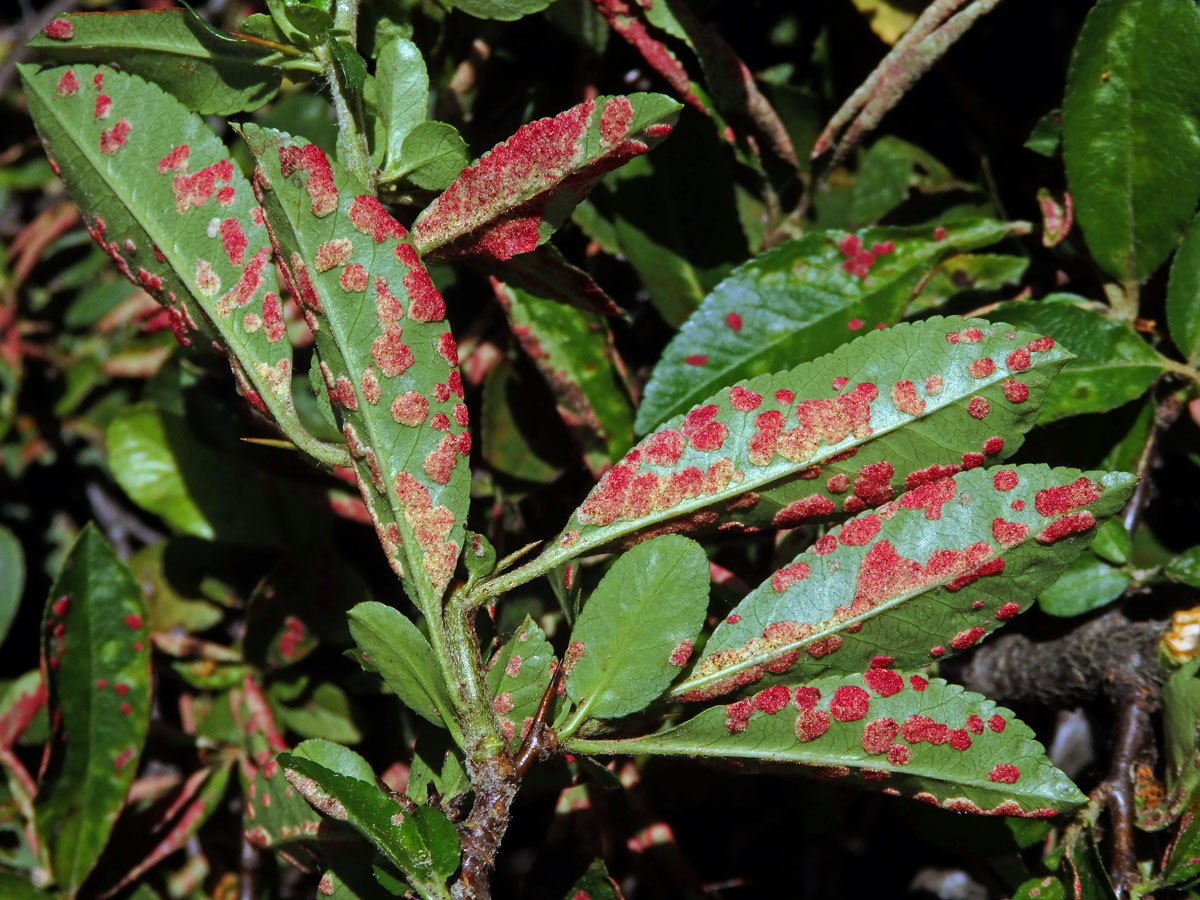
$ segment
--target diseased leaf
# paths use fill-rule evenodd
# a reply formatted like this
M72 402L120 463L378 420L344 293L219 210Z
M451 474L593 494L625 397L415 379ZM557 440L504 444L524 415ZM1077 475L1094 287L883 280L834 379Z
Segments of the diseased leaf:
M1099 609L1121 596L1131 581L1130 575L1126 572L1116 568L1089 552L1072 561L1055 582L1042 590L1038 597L1038 605L1045 612L1056 617L1074 617Z
M272 757L267 759L253 774L244 791L246 799L243 809L242 829L246 840L259 849L267 850L303 841L316 841L322 818L290 786L276 759Z
M1019 284L1030 264L1029 257L1015 255L962 253L954 255L939 263L921 287L920 291L908 308L909 314L939 308L951 299L965 293L975 294L996 292L1005 287Z
M496 281L493 285L497 297L508 318L513 334L544 377L555 397L560 415L579 443L588 467L598 476L627 451L633 442L633 407L614 365L615 348L606 322L598 315L563 305L550 299Z
M614 540L647 531L675 519L670 529L715 525L723 516L782 528L852 514L890 500L899 484L911 488L1013 453L1032 424L1048 382L1070 356L1050 339L975 320L936 317L872 333L821 358L781 373L761 376L720 391L686 414L669 420L635 447L602 478L534 565L556 564Z
M1026 465L1006 468L975 469L924 484L828 533L748 595L714 631L690 677L674 687L672 695L687 700L708 700L753 683L761 686L834 673L916 667L946 658L968 649L1023 610L1086 547L1099 523L1121 509L1136 482L1132 475ZM867 677L895 681L895 675L869 673Z
M54 725L47 760L34 806L38 836L48 853L56 884L66 897L75 896L103 849L133 781L149 727L151 694L149 634L145 624L147 613L139 586L95 527L88 524L75 540L51 589L43 619L42 660L48 679L48 703Z
M18 610L23 592L25 577L25 566L23 550L19 541L12 531L0 524L0 645L4 642Z
M389 862L397 867L419 892L428 897L450 898L444 881L458 866L457 832L439 811L424 806L417 815L406 815L400 805L364 776L370 770L366 763L347 762L352 753L346 750L339 762L339 770L333 770L299 754L284 753L279 756L279 765L284 768L289 782L312 806L336 820L348 823L370 841ZM447 871L452 849L454 865Z
M669 135L680 106L665 96L650 93L590 99L554 117L527 124L466 169L451 186L419 215L413 226L415 245L423 256L440 259L479 255L504 260L542 245L588 194L598 177L646 151Z
M1111 410L1141 396L1164 369L1163 358L1125 324L1076 305L1084 300L1067 294L1052 294L1038 302L1018 301L1002 304L987 315L995 321L1004 321L1048 335L1068 346L1075 355L1051 385L1039 419L1041 424L1070 416Z
M624 900L624 895L617 884L610 876L602 859L597 858L591 864L587 870L565 895L564 900L582 900L581 895L589 900Z
M860 786L894 792L959 812L1046 818L1084 803L1087 798L1048 760L1030 728L992 701L941 680L902 675L889 669L887 682L874 682L862 674L822 677L792 690L781 684L733 705L708 709L683 724L651 736L611 741L570 739L565 746L572 752L596 754L645 754L753 760L773 764L797 764L829 777L853 778Z
M398 221L349 174L314 145L276 131L244 124L241 130L258 163L256 172L273 241L315 329L323 377L341 423L363 496L390 564L406 581L410 595L426 615L434 614L460 555L468 496L470 436L455 342L445 320L445 305Z
M731 382L789 367L821 356L880 324L895 324L913 300L916 288L941 257L955 251L993 244L1012 233L1014 225L977 218L936 230L925 226L867 229L857 233L817 232L779 246L739 267L709 294L668 345L654 369L637 416L636 429L642 435L662 421L680 413Z
M1166 299L1166 310L1167 324L1173 341L1180 352L1192 365L1200 364L1200 217L1192 222L1171 266Z
M1196 792L1191 795L1189 803L1183 814L1178 827L1178 833L1168 850L1169 854L1163 867L1159 883L1164 886L1178 885L1182 887L1195 884L1200 877L1200 792Z
M360 661L364 668L378 672L391 689L404 704L432 723L450 729L456 740L460 739L451 701L429 644L410 619L394 608L374 601L359 604L349 611L350 631L360 651Z
M82 65L41 71L23 64L20 69L34 122L95 241L112 257L119 270L167 308L171 328L181 342L190 345L196 328L215 334L228 356L241 389L251 404L299 430L291 398L291 358L267 232L250 186L233 163L227 150L203 121L159 88L135 76L100 67Z
M55 21L68 23L69 28L58 26L54 37L44 31L26 45L59 63L118 64L124 73L139 75L175 96L185 106L200 114L228 115L258 109L277 94L283 71L269 64L274 53L252 43L231 37L221 39L188 9L162 9L150 11L115 13L77 13L60 15Z
M487 680L488 691L503 734L512 746L518 745L524 736L550 681L555 656L543 630L527 615L524 621L510 640L497 650L488 665Z
M1062 112L1064 158L1068 185L1085 239L1095 261L1112 276L1126 283L1138 282L1152 273L1174 248L1200 197L1200 83L1190 76L1190 65L1200 54L1200 13L1193 4L1162 0L1101 0L1090 10L1072 54Z
M1191 661L1172 674L1162 689L1166 785L1169 796L1175 798L1191 793L1200 785L1200 770L1196 764L1200 757L1200 657Z
M707 558L700 545L679 535L664 535L640 544L618 557L585 604L571 632L571 642L564 656L566 693L578 704L573 719L615 718L637 712L661 696L689 660L708 606L709 575Z

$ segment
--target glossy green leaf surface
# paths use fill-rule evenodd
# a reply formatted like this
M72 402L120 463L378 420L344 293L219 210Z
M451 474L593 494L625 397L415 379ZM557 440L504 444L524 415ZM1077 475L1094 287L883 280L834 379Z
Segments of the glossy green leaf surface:
M1174 248L1200 197L1200 82L1190 76L1192 63L1200 54L1200 13L1193 4L1162 0L1102 0L1089 12L1072 54L1062 112L1063 148L1068 186L1087 245L1097 263L1112 276L1125 282L1137 282L1151 274Z
M1030 264L1029 257L1005 254L962 253L953 255L939 263L921 287L920 292L909 306L909 313L940 308L949 300L963 293L980 294L998 291L1003 288L1019 284Z
M1046 386L1070 355L1051 340L983 321L938 317L875 331L815 361L723 389L683 416L674 417L644 439L605 475L571 517L561 535L543 552L538 565L568 559L589 549L674 519L687 518L672 528L714 525L725 515L783 528L856 513L891 499L900 485L910 487L1012 454L1035 419Z
M424 61L419 50L413 42L398 37L388 43L379 51L376 61L377 106L386 138L386 159L399 160L404 139L418 124L425 121L428 101L429 80Z
M700 544L678 535L663 535L635 546L617 559L588 599L571 632L571 642L564 656L566 692L577 705L576 717L615 718L639 711L660 696L688 663L707 609L709 582L708 560Z
M610 877L603 860L598 858L591 863L587 870L565 895L564 900L618 900L624 900L624 895L614 880Z
M210 339L192 333L198 328L215 333L230 360L246 400L283 422L296 419L290 393L291 358L267 232L250 186L233 163L226 148L204 122L172 96L140 78L103 67L80 65L40 71L30 66L20 67L32 116L70 194L94 238L126 276L167 308L173 330L182 342L207 344Z
M349 612L350 630L359 650L359 659L363 667L377 672L405 705L432 723L450 729L457 739L458 731L451 701L429 644L414 624L397 609L374 601L358 604Z
M402 177L418 187L428 190L443 190L450 186L468 163L468 147L456 128L446 123L430 121L419 124L404 138L394 177Z
M798 365L827 353L879 324L894 325L912 301L918 285L940 259L954 251L994 244L1008 235L1013 225L987 220L970 220L936 230L927 226L874 228L855 233L816 232L783 244L742 265L709 294L668 345L654 369L637 416L636 428L642 434L734 381Z
M545 378L555 397L560 414L576 438L590 469L599 473L623 455L633 443L633 410L631 401L615 367L612 336L602 317L506 284L495 284L495 291L508 318L514 336Z
M38 835L49 855L56 884L67 897L75 896L104 847L134 779L149 726L151 695L149 634L145 624L147 613L140 588L97 529L87 525L70 549L48 598L43 620L42 659L48 678L49 709L54 723L48 758L34 807Z
M1076 358L1070 361L1050 387L1038 421L1044 423L1071 416L1113 409L1141 396L1163 369L1163 358L1124 323L1109 319L1094 311L1075 305L1073 295L1050 295L1039 302L1016 301L1000 305L989 317L1048 335L1068 346Z
M1034 599L1092 539L1096 525L1121 509L1135 484L1132 475L1025 466L974 469L923 485L829 533L748 595L715 630L694 670L671 693L688 700L707 700L750 684L771 684L833 673L862 672L873 666L910 668L943 659L968 649L1030 605Z
M19 607L24 588L25 576L24 554L19 539L7 528L0 524L0 643L3 643Z
M501 730L511 745L517 745L525 735L527 724L533 717L550 681L555 655L543 631L528 615L510 640L497 650L488 665L487 686Z
M1185 551L1175 558L1166 566L1164 574L1171 579L1196 588L1200 588L1200 546L1195 546Z
M601 175L648 151L669 134L681 105L658 93L591 99L551 118L529 123L464 170L453 184L419 215L413 226L415 245L422 255L437 258L484 256L504 260L542 245L588 193Z
M1030 728L990 700L938 679L929 680L880 669L888 677L872 679L863 674L821 677L792 690L781 684L736 704L708 709L686 722L655 735L625 740L567 742L572 751L596 754L646 754L739 759L806 766L827 777L852 778L861 786L896 793L960 812L1039 817L1050 816L1085 803L1086 797L1048 760Z
M1044 612L1057 617L1072 617L1081 615L1104 606L1121 596L1132 579L1128 573L1109 564L1092 553L1085 553L1070 563L1055 582L1044 589L1038 596L1038 605Z
M1200 364L1200 220L1193 220L1171 266L1166 302L1167 324L1172 340L1183 356L1193 365Z
M445 305L399 223L353 177L312 143L248 124L241 131L257 160L264 207L274 242L315 331L325 384L340 420L362 494L390 563L406 580L411 597L427 614L434 609L450 580L463 544L463 523L468 497L470 436L455 341L445 320Z
M375 785L370 767L355 754L345 750L335 761L319 747L306 748L307 741L294 753L280 754L279 764L286 772L289 783L316 809L338 821L346 822L370 841L389 862L396 866L424 897L449 898L445 882L457 867L459 849L455 829L439 811L426 807L412 815L406 814L397 802ZM306 750L315 750L325 763L335 763L339 768L333 769L305 757Z
M275 54L245 40L217 38L189 9L161 9L150 11L118 13L78 13L62 15L55 20L70 23L70 38L58 38L41 33L26 45L56 62L71 63L119 64L121 71L143 77L177 97L182 104L197 113L226 115L257 109L269 101L279 89L283 72L268 63Z
M477 18L512 21L547 8L555 0L452 0L451 6Z

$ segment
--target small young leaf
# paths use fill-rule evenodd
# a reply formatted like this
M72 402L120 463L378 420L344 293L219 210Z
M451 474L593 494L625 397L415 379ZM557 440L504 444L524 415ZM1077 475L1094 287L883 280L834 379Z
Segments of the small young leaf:
M469 166L450 187L419 215L413 227L415 243L423 257L446 258L480 255L504 260L544 243L586 195L600 176L648 150L668 135L681 106L657 93L591 99L553 117L522 126L514 135Z
M589 900L624 900L624 895L614 880L610 877L603 860L598 858L591 863L587 870L565 895L564 900L582 900L581 895Z
M1166 566L1164 573L1167 577L1175 581L1200 589L1200 545L1190 548L1177 556Z
M385 180L402 177L418 187L428 190L442 190L448 187L459 175L468 162L467 145L457 130L449 124L431 121L418 124L404 137L400 151L394 166L385 173Z
M555 0L450 0L449 5L477 18L505 21L513 21L527 15L541 11L550 5Z
M1087 798L1047 759L1032 730L994 702L938 679L929 680L880 669L890 676L885 685L861 674L820 678L792 690L780 684L736 704L708 709L683 724L651 736L609 741L568 740L568 751L595 754L645 754L754 760L772 764L790 763L813 768L815 774L845 778L855 773L861 786L895 792L959 812L1046 818L1084 803Z
M281 422L296 422L291 397L291 347L287 338L268 234L251 188L212 129L169 94L135 76L107 68L81 65L41 71L27 64L19 67L34 121L93 237L128 278L168 308L172 330L183 344L192 343L195 328L216 333L248 401Z
M58 63L118 63L122 71L147 79L178 98L186 107L200 114L228 115L258 109L276 95L283 72L267 63L273 53L248 41L216 37L207 25L188 9L164 9L127 13L75 13L58 17L72 26L72 36L64 41L40 33L26 46L38 50Z
M343 690L331 682L320 682L298 703L281 703L275 708L280 725L303 737L312 738L319 737L348 744L356 744L362 740L362 734L354 720L349 699Z
M1088 552L1072 561L1054 583L1042 590L1038 597L1038 606L1047 614L1058 617L1074 617L1099 609L1121 596L1131 581L1130 575Z
M873 513L857 517L821 539L748 595L715 630L693 672L671 692L686 700L708 700L749 684L762 686L834 672L864 671L874 666L910 668L946 658L971 647L1020 612L1087 545L1097 524L1121 509L1136 480L1128 474L1091 472L1028 465L1008 468L975 469L919 486Z
M1126 283L1137 283L1152 273L1174 248L1200 197L1200 144L1195 137L1200 128L1200 82L1189 76L1192 63L1200 54L1200 13L1194 5L1166 0L1101 0L1090 10L1072 54L1063 106L1063 149L1068 185L1087 245L1097 263L1112 276Z
M23 591L25 578L25 567L23 550L17 537L7 528L0 524L0 645L4 642L19 607Z
M993 244L1009 235L1014 225L988 220L969 220L935 230L926 226L875 228L856 233L818 232L781 245L741 266L708 295L666 348L647 385L635 426L640 435L734 381L791 367L823 355L881 323L894 324L912 301L915 289L940 258L952 252Z
M426 120L429 82L426 67L420 51L412 41L397 36L380 50L376 62L376 102L386 137L386 158L389 162L388 168L402 157L401 147L406 136L418 125Z
M445 304L400 225L354 177L310 142L248 124L240 129L258 163L257 173L270 232L300 301L316 326L317 348L327 389L336 406L364 499L392 567L403 576L415 603L428 615L435 615L461 551L470 477L468 463L471 440L455 341L445 320Z
M350 631L360 651L360 661L364 668L378 672L399 699L411 709L432 723L448 729L459 740L453 707L429 644L410 619L394 608L374 601L359 604L349 611Z
M511 745L516 746L523 738L550 681L555 655L543 631L529 616L525 620L507 643L497 650L488 665L487 686L502 731Z
M1200 365L1200 216L1192 222L1171 266L1166 302L1167 324L1173 341L1180 352L1192 365Z
M1024 144L1027 149L1046 157L1053 157L1057 152L1062 140L1062 113L1060 109L1054 109L1042 116L1035 125Z
M1119 519L1114 518L1103 524L1099 529L1091 546L1092 552L1111 563L1115 565L1123 565L1129 561L1132 550L1132 544L1129 533L1124 524Z
M466 543L463 556L464 565L470 578L475 579L486 577L494 570L497 558L495 549L489 540L483 535L469 531L466 534Z
M149 727L151 698L149 636L145 623L147 613L141 589L94 526L86 526L72 545L47 601L42 630L42 661L48 677L48 698L54 729L34 810L38 835L48 853L57 886L70 898L76 894L103 849L133 781Z
M1076 305L1074 301L1083 299L1065 294L1053 294L1038 302L1018 301L1002 304L987 315L994 320L1007 322L1052 336L1069 347L1076 356L1051 385L1038 422L1045 423L1070 416L1111 410L1141 396L1164 369L1164 359L1125 324Z
M534 565L553 565L604 544L683 516L687 527L714 525L725 515L736 521L785 527L853 514L891 499L897 485L911 487L1012 454L1035 419L1045 388L1070 355L1048 338L981 321L936 317L871 333L815 361L778 374L760 376L709 396L707 403L664 423L607 472Z
M592 593L575 624L564 660L566 693L577 703L576 718L615 718L637 712L659 697L687 664L707 609L709 585L708 559L699 544L678 535L663 535L637 545L618 558Z

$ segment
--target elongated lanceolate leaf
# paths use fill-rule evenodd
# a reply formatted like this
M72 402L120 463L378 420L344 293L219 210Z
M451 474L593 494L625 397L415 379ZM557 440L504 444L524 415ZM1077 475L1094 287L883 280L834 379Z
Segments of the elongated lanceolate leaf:
M1137 480L1131 475L1027 465L976 469L927 483L827 534L748 595L716 629L691 675L671 692L687 700L707 700L750 684L773 684L832 673L862 672L874 666L910 668L943 659L969 648L1029 606L1091 540L1098 524L1121 509Z
M286 775L275 758L268 758L254 773L245 786L242 828L245 839L256 847L265 850L301 841L316 841L322 819L287 783Z
M941 258L954 252L990 245L1029 226L977 219L935 229L927 226L872 228L853 233L835 231L813 233L781 245L744 264L717 286L704 300L665 349L648 382L635 426L643 434L667 418L683 412L720 388L738 380L783 369L819 357L878 325L894 325L914 298L920 283Z
M25 582L25 567L24 556L21 545L14 533L0 524L0 645L4 642L20 604Z
M20 66L32 116L51 157L94 238L127 277L167 307L173 332L185 346L196 337L189 333L207 323L217 334L248 401L281 421L296 421L291 396L291 356L266 228L254 196L223 145L201 119L155 85L108 68L82 65L38 72L34 66Z
M54 725L47 762L34 807L38 836L48 851L56 884L68 898L76 894L104 847L134 778L148 731L151 699L149 634L146 625L147 612L139 586L98 531L89 524L70 549L51 591L43 619L42 654L49 687L49 707Z
M57 62L74 63L118 64L123 72L140 76L176 96L186 107L200 114L228 115L260 108L278 92L283 72L267 63L273 53L242 39L220 39L188 9L165 9L151 11L116 13L81 13L62 15L27 45Z
M1200 82L1191 77L1191 66L1200 53L1200 13L1193 4L1162 0L1101 0L1089 13L1073 51L1063 106L1063 151L1068 185L1087 245L1097 263L1111 275L1126 282L1137 282L1152 273L1174 248L1200 197Z
M377 672L404 704L434 724L451 729L457 740L458 732L451 702L430 645L413 623L399 611L382 603L371 601L358 604L349 613L350 630L360 652L360 658L364 667Z
M332 769L299 755L302 744L297 753L281 753L278 760L292 786L317 809L334 819L351 825L373 844L386 859L398 868L424 897L449 898L449 892L445 885L446 878L457 868L458 858L457 836L453 826L436 810L426 807L417 815L406 814L400 805L358 771L350 774ZM431 845L426 836L430 831L436 839ZM453 861L447 850L453 845Z
M445 320L445 306L402 227L364 187L312 143L272 130L246 124L241 130L258 164L256 176L274 243L314 331L324 379L342 426L364 499L391 565L408 583L411 596L427 615L434 609L450 579L463 544L463 524L468 498L470 436L455 341Z
M615 718L639 711L660 696L688 663L707 609L709 582L708 560L700 544L678 535L663 535L634 547L618 558L589 598L575 624L564 660L567 694L577 703L577 717Z
M681 105L666 97L652 93L591 99L556 116L527 124L462 172L452 185L419 215L413 227L415 245L423 256L445 258L480 255L504 260L543 244L591 189L598 177L648 150L669 134Z
M1200 363L1200 222L1193 220L1171 266L1166 302L1167 324L1173 341L1183 356L1194 365Z
M937 317L872 333L820 359L777 374L760 376L719 392L683 416L674 417L642 441L603 477L535 565L560 562L607 542L659 528L673 530L717 524L724 516L781 527L854 514L892 499L898 487L913 488L964 469L998 461L1015 451L1034 419L1048 382L1070 356L1051 339L980 321Z
M524 737L549 683L555 658L553 650L541 628L528 615L512 638L497 651L489 663L487 675L487 686L502 733L512 746L518 744Z
M1037 817L1047 817L1083 804L1086 799L1064 774L1050 763L1030 729L1002 707L957 685L889 670L846 676L827 676L792 689L780 684L738 703L709 709L680 725L653 736L611 741L568 741L570 751L600 754L647 754L756 760L765 763L802 765L825 777L853 777L864 786L917 799L960 812Z

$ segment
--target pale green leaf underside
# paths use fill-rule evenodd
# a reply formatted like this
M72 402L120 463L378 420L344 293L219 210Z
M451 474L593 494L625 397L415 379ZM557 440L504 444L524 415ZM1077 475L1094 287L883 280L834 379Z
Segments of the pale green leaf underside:
M767 764L804 766L825 777L852 778L863 786L911 797L960 812L1042 817L1080 806L1087 799L1047 758L1029 728L992 701L936 678L931 681L888 671L891 678L870 683L861 675L819 678L799 689L820 691L815 705L801 693L803 709L797 709L794 693L782 686L771 690L789 695L781 709L771 695L732 706L708 709L683 724L651 736L622 740L571 740L567 746L571 751L598 754L645 754L752 760ZM930 721L911 720L921 715Z
M1097 525L1123 508L1136 480L1132 475L1026 465L972 470L926 484L835 529L746 596L715 630L693 672L671 694L688 700L709 699L749 685L760 687L836 673L860 672L879 664L909 669L945 659L971 647L1026 608L1090 542Z

